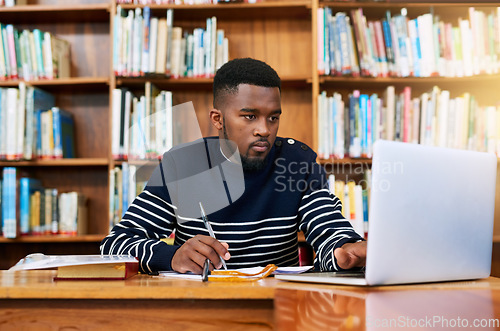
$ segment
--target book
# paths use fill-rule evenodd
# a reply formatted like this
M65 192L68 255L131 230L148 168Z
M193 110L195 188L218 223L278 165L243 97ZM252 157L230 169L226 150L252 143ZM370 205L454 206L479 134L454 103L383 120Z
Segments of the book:
M74 125L73 115L69 112L58 107L52 107L53 123L53 131L54 147L53 156L58 159L63 158L75 158Z
M16 238L18 234L17 211L17 201L18 197L17 180L17 168L13 167L4 167L3 170L2 201L2 233L5 238Z
M121 280L129 278L137 274L139 267L139 262L135 257L124 255L46 255L39 253L34 253L26 256L8 270L11 271L45 269L57 269L57 273L54 280L89 280L93 279L106 280Z
M31 86L27 86L26 97L26 128L24 150L24 158L30 160L38 152L36 147L37 143L41 144L41 134L38 128L39 120L35 117L40 116L40 111L49 109L55 106L55 96L48 92L39 88ZM40 146L40 153L41 151L41 145Z
M31 204L31 196L37 191L43 190L43 187L40 181L36 179L27 177L22 177L19 182L20 190L20 235L27 235L31 232L30 223L30 213L32 209Z

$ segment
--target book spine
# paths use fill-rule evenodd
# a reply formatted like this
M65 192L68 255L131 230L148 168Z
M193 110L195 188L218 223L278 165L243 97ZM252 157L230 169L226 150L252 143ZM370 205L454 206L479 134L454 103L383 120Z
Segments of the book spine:
M58 190L54 188L50 190L51 194L51 226L50 233L54 235L59 233L59 224L58 203Z
M52 38L53 36L48 32L44 32L43 45L44 63L45 73L45 77L48 79L53 79L56 77L54 73L55 71L53 60L52 47Z
M324 8L318 8L317 11L317 29L318 33L317 44L317 70L319 75L325 75L324 50Z
M17 110L17 117L16 121L17 125L16 134L17 134L16 141L15 158L18 160L22 159L23 156L26 127L26 86L25 82L19 82L18 87L18 91Z
M149 61L151 46L150 40L151 30L151 20L150 9L147 5L143 10L142 38L142 49L141 64L141 68L140 72L142 76L149 71Z
M402 141L405 142L410 142L411 138L410 139L411 133L411 87L407 86L406 86L403 91L403 124L402 128L403 134Z
M17 144L17 131L19 126L18 123L18 109L19 90L15 88L7 88L7 97L6 108L7 110L6 123L9 123L6 128L6 136L7 140L6 149L6 156L7 160L16 160L17 158L16 154Z
M67 111L60 109L59 113L60 119L60 137L62 152L62 158L73 158L77 157L76 154L74 136L74 122L72 114Z
M30 202L30 184L31 178L22 178L19 180L20 186L20 234L25 235L29 234L30 229L29 228L29 224Z
M14 37L14 30L13 25L7 23L6 27L7 39L9 54L10 73L10 78L13 79L18 79L17 62L16 57L16 53Z
M53 136L54 144L53 155L55 159L62 159L63 157L62 145L61 132L61 118L60 111L59 107L54 107L50 110L52 111L53 131Z
M149 59L148 61L149 65L148 72L153 73L157 72L156 71L156 59L158 52L158 18L156 17L152 17L150 23L150 39L149 37L150 42Z
M113 89L112 94L112 127L111 138L112 144L111 142L112 155L113 159L119 159L121 150L120 147L120 142L121 120L121 107L122 93L123 93L121 89L117 88L118 89Z
M43 39L42 32L38 29L34 29L33 32L35 44L35 48L37 61L38 73L37 77L41 79L45 78L45 71L43 55Z
M132 65L132 76L137 77L141 75L141 71L143 40L142 42L143 32L143 19L142 12L141 8L135 8L135 14L133 22L132 33Z
M6 208L3 209L3 221L2 230L4 238L16 238L18 229L17 218L17 206L16 195L17 187L16 183L17 173L17 169L14 167L5 167L4 170L4 203L6 204Z

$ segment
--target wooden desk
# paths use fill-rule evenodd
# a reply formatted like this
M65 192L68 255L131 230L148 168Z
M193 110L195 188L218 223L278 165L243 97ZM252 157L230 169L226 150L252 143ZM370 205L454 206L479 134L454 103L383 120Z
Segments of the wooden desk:
M495 318L500 318L500 280L495 278L481 281L366 288L281 282L271 278L254 283L208 283L139 275L125 281L52 281L55 271L25 271L13 273L0 271L0 330L7 330L157 330L162 329L175 330L268 330L272 329L287 330L363 329L394 322L416 323L437 317L456 323L457 318L472 324L475 319L493 320L489 323L500 322Z
M276 283L280 282L271 278L264 281L249 283L211 283L138 275L124 281L52 281L56 271L33 271L10 272L0 271L0 330L123 330L181 330L192 329L205 330L209 329L230 330L272 329L274 324L273 309L273 301Z

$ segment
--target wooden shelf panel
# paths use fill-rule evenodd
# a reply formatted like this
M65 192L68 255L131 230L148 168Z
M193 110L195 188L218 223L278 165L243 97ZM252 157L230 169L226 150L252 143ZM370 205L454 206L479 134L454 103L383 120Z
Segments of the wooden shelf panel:
M327 92L336 91L346 95L353 90L359 90L363 93L383 93L386 87L391 85L395 87L398 93L402 91L404 87L410 86L412 90L412 96L418 96L431 90L434 85L444 90L449 90L451 97L455 98L465 93L469 93L476 98L481 106L495 105L498 101L498 97L495 93L491 93L491 87L497 85L500 80L500 75L496 74L494 75L482 75L466 77L392 77L377 78L373 77L343 77L322 76L319 78L320 84L320 91L326 90Z
M144 77L116 77L116 85L119 87L123 87L127 86L132 88L143 89L145 82L150 81L158 87L162 89L171 90L185 90L186 88L204 90L208 93L212 92L213 78L166 78ZM281 80L283 88L292 87L304 87L309 86L312 82L312 78L295 76L297 77L282 77Z
M53 24L71 22L109 22L110 3L94 4L66 4L62 3L55 5L22 5L11 7L0 7L0 21L5 24L9 23L14 24L21 24L28 23L32 24L43 23L49 23Z
M321 6L326 6L331 7L336 9L347 8L370 8L368 9L377 8L382 8L386 9L391 8L418 8L422 7L426 8L435 7L447 7L445 8L454 7L495 7L498 3L498 1L493 1L463 2L442 1L430 2L403 2L391 2L355 1L350 2L334 1L327 1L323 0L318 4Z
M37 167L41 166L46 167L65 167L69 166L74 167L104 166L108 166L109 162L107 158L66 158L68 159L44 160L22 161L0 161L0 167Z
M217 16L217 18L228 20L242 20L283 17L288 19L295 18L305 18L310 17L310 10L312 2L308 0L298 0L296 1L265 1L252 4L248 3L230 3L190 5L185 4L181 5L144 5L122 4L121 7L125 10L148 7L150 8L153 15L159 15L168 9L174 9L174 20L200 19L212 16Z
M493 2L464 2L460 3L444 2L420 2L416 3L406 2L346 2L324 1L320 1L319 7L331 7L334 12L341 11L348 13L353 9L362 8L364 14L368 20L379 20L385 16L386 11L390 11L392 15L400 14L402 8L407 9L407 14L410 19L426 13L432 12L445 21L452 22L456 27L457 23L457 17L468 17L468 7L474 7L479 10L486 10L495 8L498 4Z
M498 82L500 79L500 75L497 74L493 75L483 75L463 77L361 77L339 76L338 77L332 76L320 76L319 80L320 84L327 85L341 84L344 85L346 84L359 86L360 85L412 85L416 84L435 85L439 86L444 84L448 85L477 84L490 84L494 82Z
M357 165L355 164L364 165L368 165L372 164L372 159L362 158L346 158L342 159L319 159L318 162L322 165L327 165L344 164L348 164Z
M27 236L19 237L14 239L0 238L0 244L8 244L31 243L59 243L82 242L100 242L107 235L101 234L97 235L85 235L75 236L63 235L31 236Z
M108 77L69 77L71 78L66 78L46 80L39 80L23 81L28 85L34 86L45 87L51 86L58 87L69 85L70 86L95 85L99 85L108 87L110 81ZM5 81L0 81L0 87L17 87L21 80L7 80Z

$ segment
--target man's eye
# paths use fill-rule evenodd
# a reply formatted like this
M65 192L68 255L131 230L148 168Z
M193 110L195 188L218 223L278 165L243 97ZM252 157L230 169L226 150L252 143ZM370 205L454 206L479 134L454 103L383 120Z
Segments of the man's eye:
M269 121L274 122L279 120L279 117L278 116L274 116L269 119L271 120Z
M249 120L251 120L255 119L255 115L251 114L252 115L244 115L244 119L245 118Z

